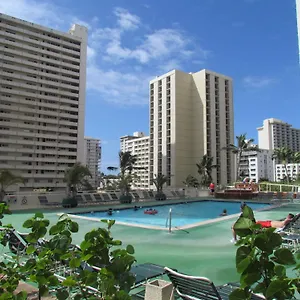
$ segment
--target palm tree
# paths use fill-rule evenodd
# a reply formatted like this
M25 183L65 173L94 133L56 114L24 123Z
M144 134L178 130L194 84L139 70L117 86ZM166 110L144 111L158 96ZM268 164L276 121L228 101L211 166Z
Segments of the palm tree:
M185 180L184 182L183 180L183 184L188 187L192 187L196 188L199 187L199 183L198 179L191 175L188 175Z
M296 158L296 160L298 156L295 156L295 155L292 150L286 147L282 147L278 148L275 148L272 157L272 159L277 159L284 167L286 176L286 180L289 185L290 180L287 168L287 164Z
M133 181L134 176L131 174L134 168L134 164L136 163L137 159L136 155L132 155L130 151L124 152L120 151L119 154L119 162L120 176L119 187L121 191L122 195L130 196L129 192L130 192L131 185Z
M79 163L76 163L70 168L66 170L64 179L67 184L69 195L71 192L72 197L75 197L77 193L78 187L78 185L83 184L83 182L86 176L92 177L92 176L88 168L88 167L85 166L78 162Z
M209 156L210 155L205 154L202 158L199 164L196 164L196 165L198 169L197 171L198 173L201 177L201 183L203 186L207 186L208 184L212 182L212 170L218 166L214 164L213 163L214 158Z
M152 179L152 182L155 186L157 190L158 195L159 194L163 194L163 188L164 184L168 182L169 177L165 175L161 174L155 175L155 178Z
M24 184L24 178L20 176L14 175L11 171L7 170L0 170L0 202L3 201L6 194L6 189L10 186L20 183Z
M118 170L118 168L116 167L110 166L106 168L108 169L107 170L112 172Z
M255 151L259 151L259 149L257 145L253 145L254 139L246 139L246 134L242 134L238 136L236 136L237 144L238 145L230 144L226 147L223 148L223 150L228 150L232 152L232 153L236 155L237 162L236 167L236 180L240 178L240 165L241 157L244 152Z
M137 160L137 156L136 155L132 155L130 151L124 152L120 151L119 153L119 157L120 171L121 175L124 175L127 171L130 175L134 168L134 164L135 164Z

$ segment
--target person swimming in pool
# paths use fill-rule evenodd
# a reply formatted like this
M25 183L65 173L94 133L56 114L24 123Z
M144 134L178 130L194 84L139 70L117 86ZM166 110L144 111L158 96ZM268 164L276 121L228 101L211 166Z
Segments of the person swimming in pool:
M259 224L263 227L261 228L272 228L270 227L277 228L282 228L291 222L294 217L295 216L291 213L289 213L287 217L282 221L274 220L257 221L254 223ZM232 228L233 236L232 242L236 242L237 240L237 236L235 231L234 228Z
M227 216L227 210L225 208L222 213L221 212L220 216Z

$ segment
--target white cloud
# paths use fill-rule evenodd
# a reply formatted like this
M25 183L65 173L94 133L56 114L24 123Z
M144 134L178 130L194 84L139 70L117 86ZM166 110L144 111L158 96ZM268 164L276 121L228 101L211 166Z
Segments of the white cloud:
M87 84L87 88L98 92L105 101L117 104L130 105L143 105L148 103L148 83L151 77L148 76L143 73L138 73L122 72L111 70L103 70L98 67L94 65L88 67L87 72L88 80Z
M192 38L188 37L187 33L181 30L179 24L172 28L160 28L153 30L146 24L142 24L140 17L123 8L118 7L114 9L112 13L115 17L115 24L109 27L100 27L98 17L93 17L86 21L82 15L76 16L69 10L46 1L32 0L18 0L8 1L0 0L0 12L43 25L62 30L66 30L71 23L78 23L89 28L89 44L87 50L87 88L95 92L100 100L123 105L144 105L148 103L148 81L158 74L180 68L186 60L202 62L206 60L209 52L196 45ZM128 42L127 34L134 30L134 38ZM123 43L127 38L126 45Z
M0 9L1 13L7 14L27 21L39 23L45 25L52 25L55 29L58 25L63 23L63 18L61 18L63 11L59 12L60 11L56 7L49 3L44 1L32 0L16 0L10 1L0 0Z
M117 7L116 9L115 7L114 14L118 17L118 21L117 21L120 27L121 28L125 30L130 30L138 28L138 27L140 23L140 18L137 16L130 13L129 12L129 11L123 8Z
M248 87L259 88L265 87L270 85L276 82L277 81L273 78L267 77L249 76L248 76L243 79L243 81L244 85Z

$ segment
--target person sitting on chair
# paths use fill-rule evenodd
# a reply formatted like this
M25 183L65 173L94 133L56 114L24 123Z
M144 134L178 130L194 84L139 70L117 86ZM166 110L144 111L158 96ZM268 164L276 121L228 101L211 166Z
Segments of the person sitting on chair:
M287 217L282 221L278 221L276 220L272 221L272 220L261 221L257 221L254 223L259 224L263 227L261 228L271 228L269 227L278 228L282 228L292 221L292 220L294 217L295 216L291 213L289 213ZM232 226L233 238L232 242L236 242L237 238L236 233L233 227Z
M282 221L274 221L270 220L262 221L257 221L256 224L260 224L263 228L268 228L272 227L275 228L281 228L287 225L287 224L291 222L294 217L294 215L290 213L289 213L287 217Z

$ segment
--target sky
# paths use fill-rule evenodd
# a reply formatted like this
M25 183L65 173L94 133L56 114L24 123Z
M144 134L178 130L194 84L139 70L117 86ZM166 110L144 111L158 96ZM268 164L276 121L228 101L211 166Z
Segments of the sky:
M300 81L295 0L191 0L187 1L173 0L84 0L0 0L0 12L19 18L67 32L73 23L87 26L89 31L85 128L85 135L102 139L102 171L106 172L107 166L118 166L119 137L139 130L149 134L148 97L149 80L176 68L186 72L196 72L202 69L207 69L224 74L233 78L234 88L234 113L235 135L246 133L247 137L257 139L257 129L266 118L278 118L291 124L296 128L300 128Z

